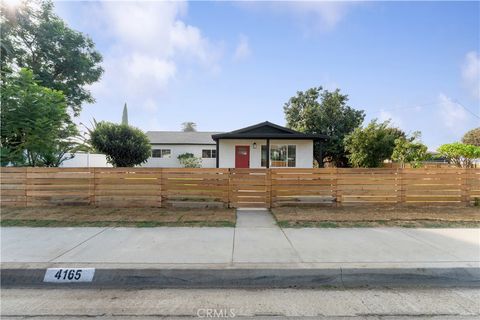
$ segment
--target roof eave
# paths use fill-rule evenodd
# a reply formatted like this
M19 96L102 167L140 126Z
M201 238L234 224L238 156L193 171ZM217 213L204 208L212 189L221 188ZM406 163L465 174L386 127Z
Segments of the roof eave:
M220 139L269 139L300 140L326 140L330 138L326 135L316 134L257 134L251 134L231 133L226 134L222 134L212 135L212 139L216 141Z

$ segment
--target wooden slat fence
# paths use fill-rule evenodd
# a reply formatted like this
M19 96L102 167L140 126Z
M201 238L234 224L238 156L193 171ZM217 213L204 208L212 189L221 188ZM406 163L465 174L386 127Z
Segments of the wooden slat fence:
M162 203L162 190L161 186L162 180L162 172L154 168L95 168L93 172L93 189L91 193L91 204L98 206L117 207L160 207Z
M251 207L266 208L270 207L270 196L269 173L267 169L230 169L229 186L229 206L234 208L247 207Z
M19 206L24 207L27 205L27 201L26 182L27 172L26 168L2 168L0 171L0 204L3 206Z
M91 196L93 188L93 169L87 168L66 168L62 169L54 168L34 168L26 168L26 206L33 206L72 205L87 205L91 203Z
M229 173L228 169L205 169L183 168L167 168L161 169L162 175L162 199L165 205L173 204L175 202L184 202L188 201L195 202L203 202L207 201L214 202L228 203L228 197Z
M279 168L271 169L198 169L176 168L13 168L9 167L0 169L1 206L44 206L67 205L87 205L117 207L131 207L135 206L156 207L172 205L176 203L211 202L230 207L272 207L288 205L361 205L365 204L416 205L464 205L471 204L480 197L480 169L448 168L395 169L389 168L372 169L332 168L310 169Z
M372 203L377 204L395 204L401 202L401 179L399 173L396 169L346 168L339 168L337 172L337 194L336 196L337 202L347 205L351 205L368 204Z
M333 168L329 169L291 169L271 169L271 184L272 188L271 192L272 202L272 206L307 204L326 203L334 203L337 192L337 169Z

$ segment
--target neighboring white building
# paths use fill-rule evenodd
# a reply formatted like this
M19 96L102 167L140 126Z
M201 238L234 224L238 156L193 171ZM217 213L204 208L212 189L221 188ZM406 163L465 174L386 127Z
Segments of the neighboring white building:
M146 133L152 143L152 156L144 166L151 167L181 167L177 156L186 153L191 153L196 157L202 158L202 168L269 168L280 167L313 168L313 149L314 141L325 141L328 137L324 135L305 134L268 122L264 122L252 126L226 133L206 132L188 132L150 131Z
M75 153L73 158L63 161L60 167L112 167L112 164L107 163L106 156L103 154L85 153L79 152Z
M212 134L218 134L218 132L188 132L166 131L148 131L146 134L150 140L152 147L152 156L148 159L147 163L143 164L144 167L182 167L177 157L182 154L190 153L197 157L202 159L202 167L207 168L216 168L216 146L215 142L212 138Z

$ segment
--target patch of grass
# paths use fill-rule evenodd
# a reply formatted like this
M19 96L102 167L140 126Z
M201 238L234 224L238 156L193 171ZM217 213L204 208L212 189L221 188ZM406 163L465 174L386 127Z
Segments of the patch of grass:
M339 221L335 222L329 221L325 222L305 221L297 222L289 221L282 221L278 222L278 226L285 228L361 228L384 227L422 228L456 228L460 227L467 228L480 228L480 222L458 221L457 222L439 221L435 222L429 221L404 221L398 220L396 221L371 221L357 222Z
M444 206L433 207L427 206L375 206L332 207L285 207L273 208L272 212L279 226L296 228L305 227L317 227L322 228L343 227L347 228L352 227L362 228L363 227L393 227L416 228L439 228L472 227L476 228L480 227L480 207Z
M93 222L65 221L49 220L21 220L5 219L0 220L0 226L5 227L12 227L16 226L29 227L97 227L120 226L118 221L114 222L105 221Z
M139 222L123 221L106 221L90 222L68 221L42 220L14 220L9 219L0 221L0 226L5 227L136 227L140 228L161 227L180 227L178 226L187 227L235 227L235 223L227 221L195 222L180 223L176 222L168 222L146 221Z
M319 222L319 227L324 228L337 228L339 227L338 223L332 222L321 222L320 224Z
M2 214L0 218L0 225L4 227L13 226L44 227L139 227L143 228L164 226L211 227L230 227L235 226L236 218L235 209L223 209L219 208L203 209L146 208L115 208L93 207L60 207L54 207L2 208Z

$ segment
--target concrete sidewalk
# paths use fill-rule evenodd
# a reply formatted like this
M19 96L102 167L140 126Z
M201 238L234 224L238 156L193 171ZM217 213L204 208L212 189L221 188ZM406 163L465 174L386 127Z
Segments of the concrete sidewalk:
M94 267L98 269L151 269L173 270L183 269L234 270L243 269L340 270L344 273L349 270L373 269L388 273L395 269L448 270L480 270L480 229L420 229L382 228L282 229L278 227L268 211L239 210L236 228L173 228L169 227L151 228L28 228L10 227L1 229L1 253L2 269L40 269L50 267L69 266Z

